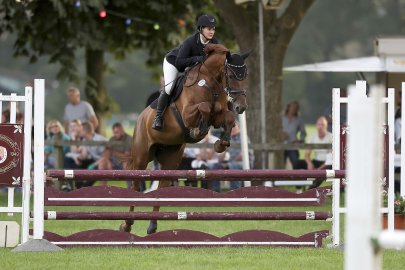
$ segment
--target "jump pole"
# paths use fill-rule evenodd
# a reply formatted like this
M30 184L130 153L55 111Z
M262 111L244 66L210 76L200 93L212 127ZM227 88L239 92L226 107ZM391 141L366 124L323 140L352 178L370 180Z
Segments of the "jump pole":
M312 211L300 212L89 212L47 211L44 215L45 220L125 220L129 219L138 220L201 220L199 221L210 220L326 220L332 217L329 212L316 212Z
M340 178L345 178L345 170L48 170L47 174L48 180L56 179L61 180L65 179L74 181L89 180L110 180L114 181L127 180L148 180L152 179L167 180L209 180L232 181L238 181L246 179L263 181L271 179L282 179L286 180L307 179L317 179Z

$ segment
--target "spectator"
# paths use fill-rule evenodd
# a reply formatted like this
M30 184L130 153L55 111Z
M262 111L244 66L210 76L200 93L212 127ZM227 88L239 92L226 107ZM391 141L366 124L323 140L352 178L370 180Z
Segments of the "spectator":
M2 118L1 123L9 123L10 119L10 110L6 109L8 110L4 110L2 113Z
M79 158L80 156L84 156L84 152L86 151L85 146L70 145L70 150L65 156L65 168L69 169L80 168L81 166ZM82 124L80 120L79 119L75 119L69 123L69 135L72 141L81 141L84 139L81 137L82 129Z
M65 126L65 130L69 133L69 123L75 119L79 119L82 122L88 122L92 123L94 130L98 127L99 123L94 111L93 107L86 101L82 101L80 95L80 91L76 88L72 87L68 89L67 94L69 101L69 103L65 106L64 115Z
M311 159L312 150L308 148L305 153L306 169L312 170L313 169L324 169L331 168L330 164L326 163L328 155L331 155L331 150L325 149L313 149L314 154L314 158ZM327 131L328 124L327 120L323 115L317 119L316 125L317 133L312 135L308 142L308 143L313 144L331 144L333 140L332 133Z
M196 159L192 161L191 165L193 169L213 169L214 165L229 159L229 155L226 151L222 153L216 153L212 147L208 148L200 148L197 155L196 154ZM217 192L220 192L220 181L201 181L201 187L203 188L210 189ZM205 138L198 143L214 144L218 139L218 138L212 135L210 130Z
M347 125L347 104L340 104L340 125ZM325 116L328 122L328 126L327 130L330 132L332 132L332 107L333 107L331 103L329 107L324 111L323 116ZM347 97L347 93L346 89L342 88L340 90L340 96L343 97Z
M394 125L395 137L395 143L400 143L401 141L401 121L401 107L400 107L396 110L395 117Z
M307 169L311 170L316 169L331 169L332 151L327 149L313 149L314 157L315 158L311 159L312 150L308 148L305 152L305 162L302 163L302 169ZM333 138L332 133L327 131L328 123L326 117L322 116L317 119L316 125L317 133L313 134L307 143L314 144L330 144L333 142ZM323 180L318 180L313 183L310 188L314 188L319 187Z
M228 149L229 155L229 160L225 160L224 162L219 162L212 166L212 169L227 169L234 170L243 169L243 165L242 154L241 148L230 148ZM240 134L240 127L238 122L236 122L231 132L231 145L234 144L239 144L241 143ZM241 181L231 181L230 184L230 188L232 189L236 189L241 187ZM253 166L254 158L253 151L249 151L249 162L251 167Z
M192 147L186 147L183 154L183 157L178 168L180 170L191 170L193 169L192 164L193 160L197 159L198 154L200 150L198 149L200 148ZM187 180L183 183L187 186L191 186L196 187L198 186L198 182L195 180Z
M105 149L100 160L98 162L98 169L109 170L120 170L124 169L125 165L122 160L122 158L130 154L132 142L132 137L125 133L124 129L121 123L116 123L112 125L113 136L109 140L110 145ZM118 145L116 143L122 143Z
M282 134L284 142L285 143L304 142L306 137L306 131L304 126L299 116L299 105L298 101L293 101L288 103L285 110L285 113L282 118L282 129L283 133ZM293 169L297 169L299 165L299 154L298 150L284 150L284 157L285 161L289 159L292 165ZM300 139L297 138L298 133L300 133Z
M84 145L70 145L70 151L65 155L65 159L64 163L65 169L78 169L83 168L79 157L86 155L87 151ZM82 129L82 122L78 119L73 119L69 124L69 134L68 134L72 141L81 141L84 139L81 137ZM64 191L71 191L74 185L72 181L63 181L61 184L61 189Z
M82 156L82 164L84 160L88 159L88 161L83 163L88 163L88 166L92 165L92 167L97 164L93 164L100 160L102 155L105 150L105 146L85 146L87 154L87 156ZM91 122L84 122L82 124L81 137L82 137L84 141L108 141L105 137L100 134L96 133L93 126Z
M99 161L105 149L105 146L85 146L83 150L78 158L80 163L80 167L90 169L96 169ZM82 125L81 136L84 141L94 142L107 141L105 137L95 132L92 123L88 122L84 122ZM93 185L94 181L86 181L82 182L76 182L76 187L78 188L86 186L90 186Z
M58 140L69 141L70 137L64 132L62 125L58 120L50 120L47 124L46 130L47 136L47 140L51 140L53 141ZM45 168L55 168L57 158L59 158L54 155L56 154L55 147L54 145L47 145L44 147L45 161ZM65 156L69 151L69 146L63 146L63 155Z

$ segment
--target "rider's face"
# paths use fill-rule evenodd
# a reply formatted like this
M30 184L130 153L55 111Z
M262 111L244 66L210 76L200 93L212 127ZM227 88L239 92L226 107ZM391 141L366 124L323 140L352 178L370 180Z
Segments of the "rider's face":
M208 39L212 39L215 33L215 27L203 27L202 29L202 33L204 37Z

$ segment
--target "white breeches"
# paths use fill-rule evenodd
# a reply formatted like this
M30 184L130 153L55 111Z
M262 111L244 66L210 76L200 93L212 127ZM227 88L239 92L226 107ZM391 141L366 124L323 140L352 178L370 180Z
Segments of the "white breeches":
M173 83L177 76L179 72L176 67L169 63L166 59L166 57L165 56L163 63L163 69L165 85L164 89L167 94L170 95L171 93Z

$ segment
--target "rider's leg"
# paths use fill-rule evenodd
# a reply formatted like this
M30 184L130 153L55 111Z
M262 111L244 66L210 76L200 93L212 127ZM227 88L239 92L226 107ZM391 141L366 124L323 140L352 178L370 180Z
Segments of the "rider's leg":
M173 82L176 78L178 73L178 70L171 64L165 58L163 64L163 69L165 82L166 84L163 91L162 90L158 99L157 107L156 111L156 115L152 128L156 130L162 130L164 125L163 120L163 115L165 110L168 105L171 92L172 88Z

